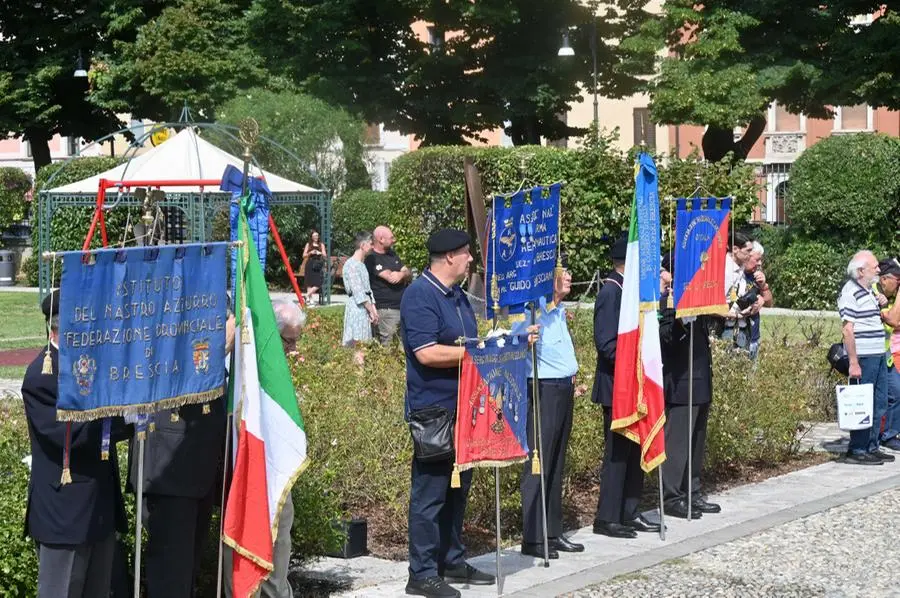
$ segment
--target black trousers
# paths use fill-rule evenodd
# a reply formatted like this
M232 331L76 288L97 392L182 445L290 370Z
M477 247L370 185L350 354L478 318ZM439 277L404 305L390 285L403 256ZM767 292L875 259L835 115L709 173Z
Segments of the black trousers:
M201 499L149 494L145 496L145 522L148 534L145 557L146 598L189 598L193 595L196 578L209 530L213 501L213 493L208 497Z
M665 437L667 458L662 467L664 502L671 502L687 498L688 480L688 424L692 421L692 450L691 475L692 496L699 496L702 490L700 475L705 456L707 429L710 403L695 405L691 408L686 405L666 405Z
M447 567L454 567L464 563L465 547L461 539L466 502L472 478L472 470L460 472L461 488L455 489L450 488L452 469L452 460L433 463L421 463L413 456L408 526L409 556L409 571L411 579L420 580L438 575Z
M612 414L611 407L603 406L605 446L599 498L594 523L622 523L633 520L639 514L638 509L643 487L644 473L640 466L640 446L619 433L611 432Z
M540 404L541 442L539 449L543 466L543 474L545 486L548 538L558 538L562 533L562 505L563 477L567 447L572 427L574 403L574 385L571 379L539 380ZM543 543L543 529L541 499L540 476L531 474L531 458L524 465L520 483L523 518L523 543ZM529 399L527 423L528 447L535 447L534 437L533 384L529 379L527 391Z

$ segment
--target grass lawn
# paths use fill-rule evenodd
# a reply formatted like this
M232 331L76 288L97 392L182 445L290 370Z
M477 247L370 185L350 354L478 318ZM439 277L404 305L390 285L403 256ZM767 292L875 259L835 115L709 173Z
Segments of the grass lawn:
M28 348L40 346L46 339L45 325L43 317L39 309L37 293L0 292L0 350L7 349Z
M13 380L22 380L24 376L27 366L0 366L0 379Z
M841 320L835 317L800 316L778 315L763 315L761 322L762 340L772 340L807 341L818 339L827 346L841 340Z

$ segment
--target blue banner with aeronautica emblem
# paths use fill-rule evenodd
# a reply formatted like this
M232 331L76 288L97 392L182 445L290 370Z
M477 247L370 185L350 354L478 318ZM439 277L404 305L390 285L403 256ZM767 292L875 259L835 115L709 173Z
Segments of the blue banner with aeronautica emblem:
M149 413L186 404L211 401L223 395L225 379L226 277L227 243L97 250L88 254L80 252L64 252L60 292L59 329L59 386L57 419L61 421L85 421L128 413Z
M486 246L485 258L486 282L486 309L488 318L494 317L495 307L508 307L510 314L523 314L525 304L552 294L559 241L560 183L546 187L538 187L518 192L510 197L495 197Z

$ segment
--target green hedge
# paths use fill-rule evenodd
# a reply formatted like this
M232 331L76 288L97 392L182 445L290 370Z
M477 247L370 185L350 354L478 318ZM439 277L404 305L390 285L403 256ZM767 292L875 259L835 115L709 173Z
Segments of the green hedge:
M481 174L483 191L487 195L510 192L520 188L524 169L530 181L545 184L563 180L561 219L563 250L569 253L574 280L589 280L597 270L608 268L606 250L618 234L627 227L631 200L633 196L633 157L613 149L606 139L575 151L536 145L509 148L453 146L424 148L404 155L393 162L389 181L390 223L398 240L398 253L411 266L421 268L428 260L424 244L429 233L444 226L464 227L464 197L463 159L470 156ZM736 222L745 223L757 201L757 187L751 166L743 165L733 168L724 162L701 169L701 179L707 192L720 196L736 196ZM697 161L690 158L683 160L660 160L660 197L690 195L696 186ZM673 204L665 203L662 208L664 224L668 224Z
M836 310L837 295L846 278L846 266L858 247L842 245L837 242L808 240L791 228L764 226L758 236L765 249L764 260L764 269L777 306L798 309Z
M791 221L806 238L824 241L834 240L861 248L875 245L888 246L892 244L895 251L900 249L900 241L897 237L900 210L900 140L881 134L832 135L804 151L792 167L788 197Z
M376 226L388 224L390 216L390 207L389 194L382 192L364 189L345 192L333 201L333 252L348 255L352 254L355 249L353 245L355 234L360 231L373 231Z

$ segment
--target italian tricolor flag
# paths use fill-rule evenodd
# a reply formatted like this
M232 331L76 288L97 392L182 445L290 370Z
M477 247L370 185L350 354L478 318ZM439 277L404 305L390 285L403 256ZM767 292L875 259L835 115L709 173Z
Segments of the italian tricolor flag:
M662 429L665 421L665 406L663 390L663 371L660 342L658 312L660 267L659 216L659 202L657 192L656 168L649 156L641 154L636 170L636 185L635 198L632 205L618 329L615 365L611 429L641 445L641 466L645 472L651 471L666 459Z
M273 547L277 531L277 521L285 502L291 499L291 488L305 466L307 442L294 388L258 255L247 229L246 218L242 211L238 234L243 245L237 249L239 254L235 304L236 329L232 373L232 396L237 434L234 469L224 516L224 542L233 548L233 597L240 598L250 597L273 569Z

